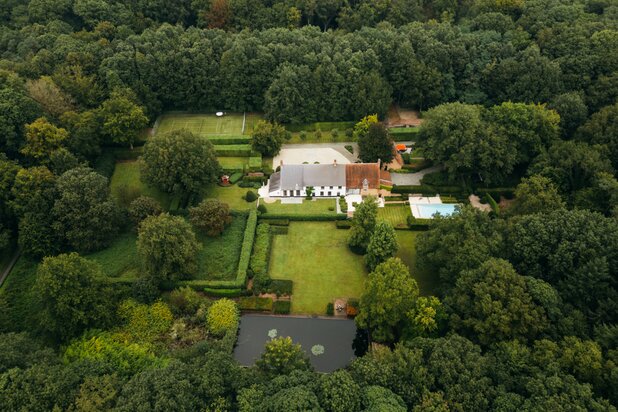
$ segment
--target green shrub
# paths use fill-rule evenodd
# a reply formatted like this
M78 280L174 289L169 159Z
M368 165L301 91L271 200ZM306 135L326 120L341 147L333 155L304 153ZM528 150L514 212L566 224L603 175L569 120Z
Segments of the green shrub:
M253 246L253 250L250 261L250 268L254 276L261 274L267 273L270 254L271 236L270 225L261 222L257 227L254 245Z
M239 311L235 302L226 298L223 298L213 303L208 309L206 319L207 326L210 333L216 336L223 336L227 331L236 329L238 327L239 319Z
M437 194L450 194L456 196L461 196L465 197L465 195L460 187L452 186L445 186L437 188L432 186L424 185L396 185L392 188L391 193L408 194L415 193L422 194L426 196L434 196Z
M490 194L494 199L499 199L500 197L504 197L507 199L514 199L515 188L505 187L503 188L478 188L478 192L483 194L484 193Z
M116 157L112 151L105 151L94 161L94 170L98 173L110 179L114 172L116 164Z
M417 230L421 231L429 230L431 219L418 219L411 215L409 215L407 219L408 227L409 225L410 230Z
M421 183L422 185L439 186L449 186L454 185L450 178L448 172L444 171L439 171L437 172L429 173L423 176Z
M348 209L348 207L345 197L339 197L338 201L339 203L340 208L343 213L347 213Z
M195 290L187 286L184 286L172 291L169 296L168 301L171 309L177 316L186 315L194 315L204 299L203 297L198 294Z
M299 136L301 140L305 141L307 138L307 132L303 130L299 132Z
M261 214L267 213L267 208L264 204L260 204L257 208L257 211Z
M322 133L321 129L318 128L315 132L314 135L316 139L317 140L321 140L322 138Z
M224 135L207 135L204 137L211 141L212 145L235 145L250 144L250 136L246 136L240 135L236 136Z
M350 139L353 138L353 128L346 128L345 131L345 136Z
M264 297L252 296L247 297L241 297L238 301L238 305L240 310L253 311L267 311L269 312L273 310L273 302L272 298Z
M268 288L268 293L274 293L278 296L285 295L291 295L293 290L293 281L285 279L271 279L270 284Z
M243 178L243 174L239 172L236 172L231 175L229 179L230 183L234 184L238 182L239 180Z
M246 181L243 180L238 183L238 186L242 188L254 188L254 182Z
M273 310L275 314L289 314L290 312L291 306L291 302L287 300L278 300L273 303Z
M270 288L271 280L267 272L261 272L254 275L253 280L253 294L257 294L264 293L268 292L269 288Z
M405 165L411 164L410 163L410 159L411 155L408 153L403 153L401 154L402 160L403 160Z
M331 132L331 137L333 141L337 141L337 139L339 135L339 130L337 129L332 129Z
M257 200L258 197L256 193L251 190L248 190L245 196L245 200L248 202L252 202L256 200Z
M350 229L352 224L350 220L346 220L344 221L337 221L336 224L337 229Z
M326 315L329 316L333 316L334 314L334 304L331 302L330 301L327 305L326 311Z
M346 145L344 146L347 151L352 154L354 153L354 150L352 145Z

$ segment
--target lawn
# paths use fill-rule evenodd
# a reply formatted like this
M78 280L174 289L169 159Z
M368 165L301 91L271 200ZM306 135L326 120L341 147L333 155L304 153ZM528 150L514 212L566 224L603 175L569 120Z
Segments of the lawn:
M256 201L248 202L243 199L243 196L250 190L257 194L257 190L249 188L242 188L236 185L232 185L227 187L224 187L214 184L207 187L204 192L204 198L216 198L229 205L231 209L238 210L248 210L255 207Z
M232 223L227 227L222 235L218 237L209 237L202 234L198 236L203 246L198 255L198 274L194 279L209 280L233 280L236 275L244 234L247 218L246 216L234 216Z
M129 198L133 198L142 195L152 197L157 200L164 209L169 209L173 196L158 189L147 185L140 180L140 169L138 161L123 161L117 163L111 179L110 186L112 195L121 201L126 195L122 193L130 194Z
M133 280L138 278L140 273L139 268L139 262L137 254L137 249L136 245L137 235L131 231L120 235L114 240L108 248L86 255L86 257L100 264L104 273L108 277L123 280Z
M438 281L436 276L416 268L416 245L417 237L422 232L406 230L396 230L399 245L399 249L397 255L410 269L410 272L417 281L420 291L422 295L429 295L436 294L438 290Z
M233 169L237 169L242 170L245 165L249 164L249 157L218 157L218 161L222 168L228 170Z
M327 304L337 298L360 298L363 291L366 272L362 257L351 252L347 245L348 231L336 229L334 222L290 222L288 235L274 235L269 268L271 279L291 279L294 283L292 301L292 314L311 314L324 315Z
M408 226L407 220L411 213L410 206L402 203L403 204L397 204L387 205L382 208L378 208L378 219L386 221L390 223L394 227L404 227L404 228Z
M336 199L319 199L309 200L303 199L303 204L282 204L280 200L278 200L274 203L260 203L265 205L267 209L267 215L273 215L284 214L288 215L295 214L311 215L336 214ZM332 207L332 211L328 209Z
M36 278L36 263L26 258L22 257L18 261L0 289L0 329L7 330L16 330L31 331L36 321L36 300L34 294L33 288Z

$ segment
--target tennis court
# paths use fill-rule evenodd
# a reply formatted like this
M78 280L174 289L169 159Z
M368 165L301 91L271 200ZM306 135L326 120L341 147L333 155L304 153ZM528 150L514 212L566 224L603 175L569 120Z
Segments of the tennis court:
M175 130L186 129L199 136L218 135L241 135L243 132L243 123L244 115L235 113L218 117L214 114L174 114L163 114L159 119L157 133L163 133Z

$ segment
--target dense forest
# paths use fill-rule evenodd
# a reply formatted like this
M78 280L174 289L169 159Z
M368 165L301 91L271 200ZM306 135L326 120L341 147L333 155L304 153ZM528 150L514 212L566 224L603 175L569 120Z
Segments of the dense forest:
M0 410L237 411L523 411L570 410L616 411L618 400L618 2L611 0L176 0L3 0L0 10L0 251L16 241L35 266L36 282L26 303L0 293ZM79 255L103 249L120 233L134 231L138 221L156 237L167 224L176 227L179 253L194 254L190 225L178 216L146 217L161 213L160 206L143 199L128 209L109 196L109 151L143 144L143 131L167 110L263 112L268 120L286 125L323 121L357 121L376 112L381 120L392 103L419 110L424 120L417 141L428 159L446 168L424 183L460 190L514 188L512 204L502 213L484 213L466 205L453 217L436 219L418 236L417 259L421 268L440 280L436 296L420 296L415 282L395 258L374 267L355 322L381 345L354 360L348 368L328 374L314 372L299 347L284 339L274 340L255 367L240 367L232 357L239 315L226 298L215 302L185 287L164 295L152 283L137 281L132 287L101 281L101 268ZM179 143L153 142L145 151L145 159L175 145L195 156L164 158L170 168L204 170L197 179L215 180L219 170L211 147L181 133L173 136ZM15 308L33 304L32 318L11 318ZM160 263L167 257L156 256L150 272L174 271ZM143 242L139 253L156 255L160 250ZM151 175L165 168L155 163Z

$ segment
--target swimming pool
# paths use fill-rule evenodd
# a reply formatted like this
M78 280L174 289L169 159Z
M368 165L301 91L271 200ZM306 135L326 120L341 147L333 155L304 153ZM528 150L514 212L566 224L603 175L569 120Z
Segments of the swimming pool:
M416 206L419 214L419 217L425 219L432 219L434 214L438 213L442 216L449 216L456 212L455 211L456 204L418 204L414 206Z

